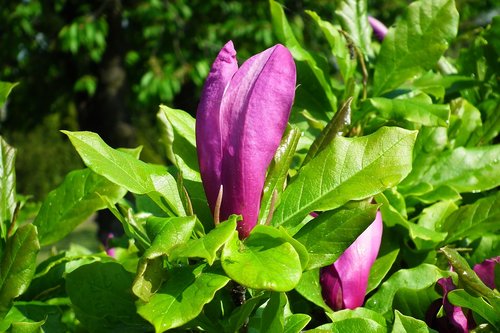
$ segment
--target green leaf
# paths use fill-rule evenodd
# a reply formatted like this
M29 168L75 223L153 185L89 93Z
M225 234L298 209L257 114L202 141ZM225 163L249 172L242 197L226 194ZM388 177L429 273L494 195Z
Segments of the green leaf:
M399 253L399 247L390 252L378 257L372 266L370 270L369 278L368 283L366 294L367 294L376 289L385 277L392 267Z
M211 266L217 257L217 251L225 244L230 241L236 228L236 224L239 217L235 215L231 215L228 221L220 223L217 227L213 229L207 234L199 239L191 240L176 247L171 250L169 256L169 261L174 261L179 258L205 258Z
M311 321L311 317L308 315L299 313L297 314L293 314L285 318L284 331L282 332L287 333L298 333L302 332L306 325Z
M448 271L444 271L433 265L427 264L422 264L414 268L408 269L402 269L393 274L389 279L380 286L376 293L367 300L364 307L374 310L388 318L392 315L392 303L397 292L402 289L418 290L430 287L436 283L441 278L450 276L454 273Z
M439 59L447 48L449 43L457 35L459 16L453 0L423 0L416 1L409 5L404 15L394 29L390 29L385 37L380 50L375 67L373 87L373 96L379 96L398 87L405 82L434 67Z
M398 310L405 314L421 320L426 320L427 311L433 302L443 297L436 291L435 285L430 285L429 287L420 289L401 288L395 294L392 306L393 310Z
M491 146L468 148L461 147L456 149L439 154L433 162L424 166L418 170L418 181L413 173L398 186L398 190L402 193L407 195L411 193L417 195L415 189L419 184L424 183L430 184L435 191L444 186L449 186L460 193L469 192L482 191L494 188L500 185L500 145L491 145ZM424 191L425 194L431 191Z
M329 307L325 302L322 295L322 291L320 283L320 269L319 268L307 271L303 273L298 285L295 288L296 291L306 299L316 305L324 309L325 311L329 312L333 311Z
M66 280L66 290L73 306L77 318L90 332L108 332L112 331L127 332L143 332L152 329L136 313L133 294L129 291L133 280L132 274L126 271L120 264L112 262L106 263L96 263L82 266L67 275Z
M286 240L287 236L283 236L283 232L272 227L260 225L257 225L252 231L249 237L242 242L238 238L237 231L233 232L233 238L224 246L221 257L222 265L227 275L240 284L249 288L276 291L288 291L294 288L298 283L300 279L302 270L300 258L293 245Z
M167 155L171 162L181 171L184 178L193 181L201 182L201 178L199 170L199 166L196 149L195 130L195 120L191 115L184 111L171 108L165 105L160 105L160 109L157 115L158 119L163 126L164 136L163 140L166 147Z
M427 95L423 94L419 94L408 98L390 99L379 97L372 98L367 101L377 110L377 115L386 120L390 121L394 121L399 124L406 124L411 123L411 127L418 128L422 125L429 126L442 126L446 127L448 125L450 114L450 109L448 105L443 105L433 104L431 98Z
M37 226L41 245L47 245L52 244L62 239L81 223L85 221L95 212L107 207L106 203L101 199L101 196L106 196L110 202L115 203L125 195L127 191L123 188L109 181L105 178L93 172L89 169L71 171L65 178L62 184L54 190L49 193L33 223Z
M0 81L0 108L2 108L7 100L8 97L14 87L18 85L18 83L12 83L8 82Z
M273 292L270 297L268 301L262 306L262 312L258 311L257 315L250 318L248 326L249 330L250 331L271 333L276 332L284 332L284 309L287 303L287 298L285 294L281 293Z
M331 210L341 206L351 200L362 200L398 184L411 170L413 146L417 132L395 128L384 127L374 133L365 137L349 138L338 137L327 147L305 166L301 170L288 186L282 196L282 201L274 215L272 223L276 225L283 225L292 235L301 227L300 223L310 212Z
M282 6L277 1L269 0L273 27L278 40L288 48L296 61L297 69L297 81L303 84L297 89L295 102L295 106L304 108L310 110L320 111L322 113L336 110L336 98L327 77L312 54L302 47L294 35L289 23L286 17Z
M288 126L273 159L269 165L265 182L262 195L258 224L265 224L269 217L269 215L274 213L274 205L279 202L279 198L283 190L284 184L287 178L290 166L294 157L295 150L299 141L301 134L299 130L293 127Z
M15 199L16 189L15 160L16 153L15 149L10 146L0 136L0 239L5 240L13 218L16 207L16 197ZM0 81L0 103L1 101L2 85L6 83ZM0 246L0 256L2 251Z
M220 268L214 266L198 265L198 266L174 268L168 272L169 277L162 286L150 299L148 303L144 303L140 302L137 306L137 310L140 315L154 325L156 332L163 332L172 328L178 327L197 317L202 310L204 305L211 301L217 291L225 286L231 280L225 276Z
M458 276L462 287L472 294L500 300L500 293L491 289L486 286L483 282L477 275L473 269L471 269L467 262L456 250L446 246L441 248L441 252L445 255L451 265Z
M496 233L500 228L500 192L498 192L494 195L477 200L475 203L461 206L459 209L454 211L442 224L438 225L439 230L447 232L448 236L445 243L452 243L464 238L472 240L482 237L487 233Z
M152 259L164 255L169 255L174 247L185 244L191 236L195 226L196 220L196 216L191 216L187 217L171 217L167 218L153 217L149 218L146 223L146 229L149 236L153 240L150 248L148 248L144 254L145 258Z
M360 204L351 209L342 208L337 210L325 212L321 214L311 222L301 229L294 237L306 247L309 253L309 262L307 270L326 266L332 264L361 234L370 224L374 221L378 205Z
M448 300L454 305L456 306L468 308L477 313L482 317L492 324L497 330L500 330L500 318L498 315L498 310L496 310L489 304L483 299L479 297L475 297L471 295L462 289L457 289L448 293L447 296Z
M169 174L165 168L157 165L148 164L136 159L127 153L113 149L106 144L102 140L97 134L89 132L75 132L61 131L67 135L87 166L93 171L114 183L125 188L129 191L136 194L146 194L152 198L158 205L167 211L171 211L173 215L180 215L184 214L184 209L177 188L175 179ZM167 208L162 200L166 200L168 206Z
M34 275L36 266L36 259L40 246L38 240L36 227L30 224L26 224L18 228L14 235L7 239L0 265L0 319L6 315L10 308L14 299L24 293L28 287Z
M429 328L426 323L422 321L409 316L406 316L400 313L399 311L395 310L395 319L392 331L392 333L426 333L437 332L434 330Z
M135 295L145 302L148 302L150 298L160 287L164 277L163 262L163 258L157 257L150 259L144 257L139 260L137 269L136 276L132 285L132 290Z
M340 3L339 7L335 12L341 23L343 30L345 30L353 40L356 46L360 48L365 56L372 56L373 52L371 49L371 39L370 41L371 33L370 35L371 29L369 25L367 13L367 0L345 0Z
M476 131L480 130L482 126L481 115L480 111L467 101L466 99L459 98L450 102L451 111L450 125L448 131L448 136L450 139L450 146L453 148L463 146L467 146L470 139Z
M259 295L246 300L246 302L239 306L234 309L224 326L225 328L225 332L238 332L240 328L244 325L255 308L257 306L261 303L265 302L268 297L268 293L263 293Z
M383 333L387 332L387 324L383 316L378 313L366 308L360 307L359 308L352 310L347 309L327 314L333 322L332 325L332 332L336 332L340 333L347 332L364 332Z

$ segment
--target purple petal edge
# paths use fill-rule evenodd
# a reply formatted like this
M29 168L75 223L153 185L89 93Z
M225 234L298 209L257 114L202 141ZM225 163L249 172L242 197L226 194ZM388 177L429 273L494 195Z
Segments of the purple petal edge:
M500 256L489 259L487 259L481 263L475 265L473 269L482 281L491 289L495 289L495 275L495 266L500 263Z
M388 31L388 29L382 22L375 18L371 16L368 16L368 20L373 30L375 35L379 41L383 41L384 38Z

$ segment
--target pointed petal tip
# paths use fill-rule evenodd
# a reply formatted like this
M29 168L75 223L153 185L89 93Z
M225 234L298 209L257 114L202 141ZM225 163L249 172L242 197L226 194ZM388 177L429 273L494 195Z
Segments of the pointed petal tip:
M236 51L233 43L230 39L222 48L219 53L217 59L229 63L236 62Z

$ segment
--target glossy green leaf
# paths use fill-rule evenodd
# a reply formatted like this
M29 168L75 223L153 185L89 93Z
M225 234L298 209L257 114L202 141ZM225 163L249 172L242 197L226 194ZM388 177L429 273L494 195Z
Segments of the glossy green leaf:
M315 57L308 51L302 47L296 38L286 17L282 6L276 1L270 0L270 6L273 28L278 40L288 48L296 61L297 69L297 81L304 83L297 89L295 102L295 106L322 112L329 111L334 111L336 108L336 98L329 83L324 71L320 67Z
M416 132L395 128L384 127L374 133L365 137L349 138L338 137L328 146L304 167L288 186L282 196L282 200L274 215L272 223L276 225L282 225L293 234L301 227L301 222L310 212L330 210L341 206L351 200L361 200L376 194L399 183L411 170L413 144L416 136Z
M250 318L248 327L249 331L273 333L274 332L284 332L284 324L285 320L284 315L284 309L287 303L287 298L284 293L280 293L272 292L270 298L263 307L257 311L257 315Z
M163 261L162 257L156 257L152 259L147 258L143 257L139 261L135 278L132 285L132 290L135 295L145 302L149 301L150 297L159 289L164 278Z
M372 56L373 52L371 49L371 39L370 41L371 33L370 35L371 29L369 25L367 11L367 0L345 0L340 3L339 7L335 12L342 25L343 30L347 32L354 42L356 46L360 48L365 56Z
M498 192L494 195L477 200L475 203L461 206L459 209L454 211L442 224L438 225L439 229L448 233L446 240L448 244L459 240L463 238L467 238L471 241L483 236L487 233L497 233L500 229L500 193Z
M152 217L147 220L146 225L146 229L149 236L153 240L151 246L146 251L144 255L146 258L151 259L164 255L169 255L172 249L177 246L185 244L190 238L193 232L196 221L196 216L189 216L187 217L174 217L166 218Z
M113 149L106 144L97 134L89 132L74 132L62 131L68 136L85 163L91 170L133 193L138 194L147 194L160 206L176 215L184 214L184 209L179 195L177 189L176 181L167 171L164 167L145 163L124 152ZM166 200L168 207L162 201Z
M364 332L383 333L387 332L387 324L384 317L378 313L366 308L360 307L353 310L347 309L327 314L333 322L332 325L332 332L336 332L340 333L345 332Z
M436 331L428 327L425 322L414 318L409 316L405 316L396 310L395 313L395 319L392 331L392 333L427 333L436 332Z
M496 310L489 304L483 299L479 297L475 297L471 295L462 289L457 289L448 293L447 296L448 299L453 305L467 308L472 310L477 313L482 317L492 324L497 330L500 330L500 316L498 316L498 309Z
M165 105L161 105L157 117L163 127L164 135L164 143L166 147L167 155L172 163L174 163L181 172L184 178L189 180L201 182L201 179L196 149L195 128L195 120L191 115L184 111L171 108Z
M221 259L223 267L228 276L240 284L250 288L277 291L288 291L294 288L298 283L300 279L302 270L300 258L293 245L288 242L282 232L273 227L257 225L252 231L249 237L242 242L238 238L238 234L234 231L232 238L223 248Z
M287 178L289 169L295 153L295 150L299 141L301 133L298 129L289 126L286 130L273 159L269 165L265 182L262 195L258 224L265 224L268 219L274 212L275 206L279 201L280 196L283 191L284 184Z
M36 264L36 259L40 246L37 236L37 232L36 227L31 224L27 224L18 228L14 235L7 240L1 260L0 265L0 319L6 315L10 308L13 300L25 292L29 285L35 272Z
M427 264L422 264L414 268L408 269L402 269L393 274L391 277L378 288L377 292L368 299L365 304L366 307L380 313L389 319L392 314L392 303L397 292L402 289L409 289L418 290L430 287L436 283L440 278L452 276L452 273L448 271L444 271L433 265Z
M62 239L81 223L87 220L91 215L97 211L107 207L106 203L101 199L101 195L107 197L110 202L115 203L125 195L127 191L123 188L111 182L105 178L93 172L89 169L71 171L65 178L62 184L54 190L49 193L33 223L37 226L41 245L47 245L52 244Z
M459 15L457 11L453 0L422 0L416 1L409 5L404 15L394 29L390 29L385 37L380 50L375 68L373 87L373 96L379 96L398 87L406 81L411 79L429 69L433 68L448 46L449 42L456 36L457 32Z
M436 285L430 285L429 287L420 289L402 288L397 291L394 297L392 306L393 310L400 310L403 314L411 316L417 319L424 320L426 319L427 312L433 302L443 297L436 290Z
M299 313L297 314L293 314L285 318L284 331L282 332L287 333L298 333L302 332L306 325L310 322L311 318L309 315Z
M294 237L306 247L309 253L309 263L307 269L323 267L332 264L357 238L374 220L378 206L379 205L359 205L351 209L343 208L323 213L309 223L298 232Z
M126 271L120 264L112 262L102 263L96 263L82 266L67 275L66 280L66 290L75 311L75 314L79 321L91 332L108 332L112 331L129 332L144 332L152 328L137 315L133 295L130 291L133 279L132 274Z
M14 87L18 85L18 83L15 83L0 81L0 108L2 108L7 100L8 97Z
M393 121L399 124L404 124L411 123L411 126L417 128L422 125L429 126L447 126L449 121L450 113L450 109L448 105L437 104L433 104L431 98L423 93L409 98L391 99L380 97L375 97L368 100L372 107L377 110L377 115L382 118L389 121Z
M450 125L448 131L448 136L450 140L451 147L455 147L466 146L474 132L480 130L482 126L481 115L480 111L465 99L459 98L450 102L451 112Z
M233 312L232 312L224 326L225 328L225 332L238 332L241 327L246 323L249 317L256 307L260 304L265 302L268 298L268 293L263 293L259 295L248 299L247 299L245 303L235 308Z
M15 149L8 145L6 141L0 136L0 237L3 241L7 238L7 234L13 218L16 207L16 199L15 197L16 191L15 158L16 154ZM1 91L3 82L0 82L0 97L1 95ZM1 246L0 248L0 255L1 253Z
M369 278L366 293L367 294L374 290L380 284L392 267L399 253L399 249L397 248L383 255L379 255L379 256L375 261L370 270Z
M181 326L198 316L202 310L204 305L211 301L217 291L225 286L231 280L225 276L220 268L203 265L175 268L168 272L168 278L162 286L150 299L148 303L138 303L137 310L139 314L154 325L156 332L163 332L169 329Z
M310 270L303 273L298 285L294 289L307 300L324 309L325 311L329 312L333 311L329 307L325 302L322 296L322 292L320 282L320 268L316 269Z
M191 240L176 247L171 250L169 256L169 261L174 261L180 258L205 258L211 266L216 259L218 250L231 239L236 228L236 224L239 217L232 214L228 221L220 223L216 228L212 229L209 233L202 237L197 239Z

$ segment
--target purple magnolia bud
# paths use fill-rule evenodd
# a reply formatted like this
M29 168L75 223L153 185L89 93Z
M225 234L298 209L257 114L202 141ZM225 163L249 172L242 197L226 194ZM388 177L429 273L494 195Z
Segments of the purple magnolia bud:
M383 226L381 213L377 212L375 220L350 246L332 265L322 268L320 275L320 283L322 287L322 294L325 301L333 310L349 309L354 309L363 305L367 287L370 270L378 254L381 242Z
M448 321L456 332L465 333L469 332L469 330L475 326L472 316L469 313L468 317L463 311L461 307L454 306L448 301L447 296L448 293L456 288L454 284L451 277L449 278L442 278L438 280L438 284L440 285L443 290L443 298L442 302L445 313Z
M238 69L234 47L230 40L222 49L214 62L210 73L205 83L197 113L196 133L197 149L202 179L210 208L214 214L219 191L223 186L223 194L220 209L220 219L226 219L232 214L241 214L244 220L238 224L239 238L246 238L257 222L261 196L267 169L278 147L288 120L295 93L296 71L294 61L288 49L281 45L276 45L250 58Z
M368 16L368 20L373 30L375 35L379 41L383 41L384 38L388 31L388 29L382 22L371 16Z
M487 259L481 263L475 265L473 269L480 279L491 289L495 289L495 266L500 263L500 256L498 256L490 259Z

